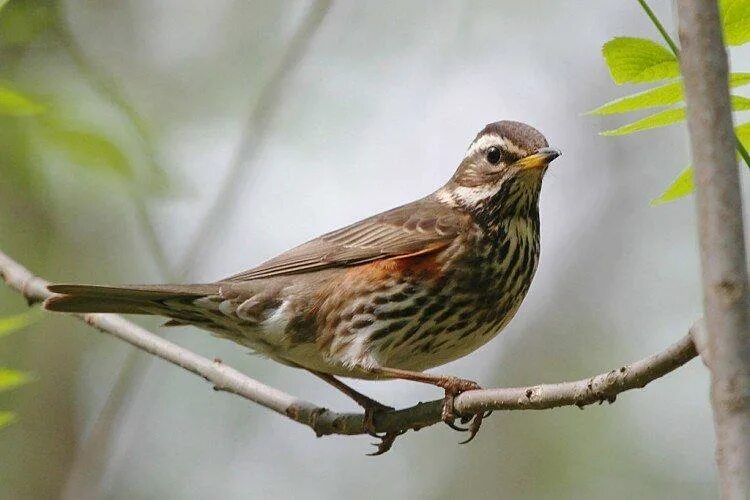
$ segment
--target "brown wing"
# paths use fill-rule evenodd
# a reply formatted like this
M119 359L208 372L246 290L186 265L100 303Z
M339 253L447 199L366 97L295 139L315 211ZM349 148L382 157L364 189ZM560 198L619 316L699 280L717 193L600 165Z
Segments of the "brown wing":
M240 281L316 271L329 268L353 266L381 259L435 251L448 245L469 222L469 218L430 198L426 198L374 216L317 238L290 250L252 269L228 278L223 281Z

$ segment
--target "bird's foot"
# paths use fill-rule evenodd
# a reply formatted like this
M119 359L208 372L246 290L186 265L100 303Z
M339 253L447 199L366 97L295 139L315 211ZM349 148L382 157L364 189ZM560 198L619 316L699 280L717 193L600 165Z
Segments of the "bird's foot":
M439 384L445 391L445 397L442 412L442 420L450 427L455 430L463 432L469 432L469 437L460 444L465 444L474 439L481 426L483 419L489 416L491 412L482 412L470 415L458 416L455 411L455 397L464 392L468 391L481 389L481 387L474 381L452 377L447 377L444 382ZM461 423L468 427L462 427L455 424L457 417Z
M366 433L380 441L372 443L378 449L374 452L367 455L370 456L377 456L385 453L390 450L397 437L405 433L404 430L380 433L376 432L376 427L374 423L375 414L396 410L394 408L380 403L371 399L371 403L364 405L364 417L363 426Z
M406 430L400 430L394 431L386 432L376 436L380 440L371 444L377 447L377 450L375 452L366 454L369 456L376 456L381 455L385 453L390 450L397 437L398 437L406 432Z
M376 414L383 413L396 410L395 408L385 405L374 400L370 400L365 404L360 404L364 409L364 416L363 427L366 433L373 437L381 439L385 436L386 433L380 434L376 432L376 427L374 421Z

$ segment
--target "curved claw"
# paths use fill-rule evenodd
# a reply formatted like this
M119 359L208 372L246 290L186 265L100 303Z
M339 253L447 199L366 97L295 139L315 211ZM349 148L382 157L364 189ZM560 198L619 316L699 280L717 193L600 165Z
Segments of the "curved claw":
M405 430L399 430L401 431L389 432L385 433L381 438L380 436L381 441L378 443L371 443L372 445L377 447L377 450L375 452L366 454L368 456L376 456L381 455L385 453L390 450L397 437L405 433Z
M471 421L468 427L469 434L468 438L459 444L466 444L473 440L477 434L481 426L483 419L485 415L482 413L477 413Z
M374 431L369 429L365 429L366 434L374 438L382 440L387 436L387 433L378 433ZM376 445L376 442L371 444Z
M444 423L454 430L461 432L466 432L470 429L468 427L464 428L457 425L454 422L446 421Z

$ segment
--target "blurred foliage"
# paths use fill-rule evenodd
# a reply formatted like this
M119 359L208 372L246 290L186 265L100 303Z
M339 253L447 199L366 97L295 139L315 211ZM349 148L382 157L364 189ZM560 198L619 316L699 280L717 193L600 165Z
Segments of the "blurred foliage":
M616 37L603 45L602 52L613 81L618 85L629 84L649 83L673 79L677 80L643 91L613 100L588 113L596 115L604 115L624 113L650 108L671 106L684 101L684 92L679 68L677 47L645 0L637 0L662 35L668 47L649 39L630 37ZM750 0L721 0L720 6L725 42L729 46L741 45L750 41ZM603 136L619 136L680 123L686 119L685 106L658 112L612 130L601 132ZM693 168L689 166L683 170L660 196L652 200L652 205L664 204L694 192ZM738 151L750 168L750 159L746 150L750 142L750 136L747 132L749 122L736 127ZM729 77L730 89L750 84L750 73L731 73ZM731 95L731 104L734 111L750 111L750 99L742 96Z
M36 310L10 316L0 317L0 337L4 336L12 332L23 329L31 324L39 317ZM6 391L16 388L30 381L31 377L27 373L16 370L0 367L0 393ZM4 410L0 410L0 429L12 423L17 419L14 412Z
M38 36L48 31L54 24L54 3L46 0L5 0L3 9L0 3L2 17L0 17L0 46L4 49L11 47L22 47L28 45Z
M38 311L32 310L20 314L3 317L0 317L0 338L15 331L22 329L32 324L38 317Z
M27 116L40 114L45 110L44 106L17 92L0 83L0 114L10 116Z
M45 137L50 147L65 155L69 161L82 167L98 170L110 170L124 178L132 178L133 173L128 159L119 147L106 137L91 131L66 129L63 125L50 125L50 122L44 122L47 126L44 131Z
M0 73L0 146L6 155L0 162L0 190L20 191L24 196L32 198L53 188L47 171L48 163L62 161L72 168L82 168L96 175L108 176L130 196L140 193L153 196L172 193L166 174L156 159L152 139L144 121L121 94L115 83L104 84L106 77L89 62L67 28L62 3L45 0L13 0L5 3L0 14L0 59L6 61ZM101 97L101 106L114 111L124 126L113 128L111 124L98 122L90 117L83 121L78 110L91 103L91 96L51 85L47 82L34 82L35 89L24 88L23 59L26 53L57 48L61 56L72 60L82 82ZM124 148L124 143L140 145L140 148Z

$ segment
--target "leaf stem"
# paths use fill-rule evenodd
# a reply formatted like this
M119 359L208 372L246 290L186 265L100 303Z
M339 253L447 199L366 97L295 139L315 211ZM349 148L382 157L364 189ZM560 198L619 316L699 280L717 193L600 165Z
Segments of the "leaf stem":
M652 22L656 28L660 33L676 57L679 58L679 50L675 42L670 36L663 25L650 7L645 0L637 0L640 5Z
M652 22L674 54L679 61L680 52L678 47L663 25L645 0L637 0L641 7ZM750 168L750 155L745 147L741 142L739 138L735 133L736 150L743 159L746 165Z

